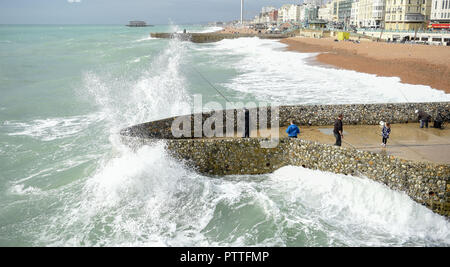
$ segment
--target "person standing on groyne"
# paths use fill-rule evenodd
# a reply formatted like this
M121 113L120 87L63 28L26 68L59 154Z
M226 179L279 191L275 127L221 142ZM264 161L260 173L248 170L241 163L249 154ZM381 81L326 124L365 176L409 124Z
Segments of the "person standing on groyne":
M290 126L288 127L286 131L288 134L289 138L297 138L297 135L300 134L300 131L297 125L296 126L293 120L290 121Z
M243 110L244 111L244 115L245 123L244 122L245 127L244 132L244 136L242 137L247 138L251 137L249 135L250 130L248 129L250 128L249 123L249 111L245 106Z
M423 128L425 126L427 129L428 127L428 123L431 118L431 116L429 114L422 110L416 110L415 113L418 114L418 119L420 123L420 128Z
M387 138L388 139L391 132L390 123L386 122L384 126L383 125L382 134L382 146L385 147L386 147L387 142Z
M341 146L341 144L343 136L343 124L342 120L343 118L343 114L339 114L336 120L334 125L334 129L333 132L336 139L336 141L334 145L339 146Z

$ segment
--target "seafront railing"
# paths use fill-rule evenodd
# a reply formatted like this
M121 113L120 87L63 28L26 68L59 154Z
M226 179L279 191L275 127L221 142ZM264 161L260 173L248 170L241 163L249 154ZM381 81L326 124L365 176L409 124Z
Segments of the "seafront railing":
M389 32L408 33L420 33L439 34L450 34L450 30L420 30L416 31L412 30L394 30L376 29L372 29L360 28L356 28L357 32Z

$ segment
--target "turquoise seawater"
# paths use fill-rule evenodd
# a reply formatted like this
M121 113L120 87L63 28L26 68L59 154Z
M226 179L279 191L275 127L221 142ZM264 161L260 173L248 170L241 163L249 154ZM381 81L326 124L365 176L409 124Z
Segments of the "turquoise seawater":
M313 104L395 102L420 101L450 100L449 95L426 86L402 84L394 77L389 78L307 64L312 55L284 51L284 45L276 41L253 38L226 40L212 44L194 44L182 41L150 38L149 32L210 31L215 29L202 26L158 26L147 28L129 28L122 26L78 26L0 25L0 246L367 246L448 246L450 242L450 224L442 217L415 203L407 196L366 179L339 175L289 166L267 175L245 176L207 177L196 173L166 154L162 142L131 152L118 138L119 129L139 123L191 112L195 95L201 95L204 104L213 101L223 105L225 101L197 72L203 75L231 101L284 104Z

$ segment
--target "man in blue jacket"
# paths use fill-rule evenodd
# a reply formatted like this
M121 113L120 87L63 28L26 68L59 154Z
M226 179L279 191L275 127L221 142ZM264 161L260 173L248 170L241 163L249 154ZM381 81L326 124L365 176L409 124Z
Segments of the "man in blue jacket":
M287 132L289 137L292 138L297 138L297 136L300 132L299 128L293 123L295 122L291 120L290 123L291 123L289 127L287 128L286 132Z

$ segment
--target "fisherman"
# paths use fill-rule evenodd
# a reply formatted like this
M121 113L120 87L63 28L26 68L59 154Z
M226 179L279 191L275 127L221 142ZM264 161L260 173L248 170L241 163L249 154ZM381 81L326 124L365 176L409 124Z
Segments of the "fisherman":
M341 142L343 137L343 124L342 120L343 118L343 114L339 114L336 120L335 121L334 128L333 132L336 139L336 141L334 145L339 146L341 146Z
M297 135L300 134L300 131L297 125L296 126L293 120L290 121L290 126L287 128L286 133L288 133L289 138L297 138Z
M245 106L243 110L244 112L245 124L244 135L243 137L245 138L249 138L249 130L250 126L249 125L249 111Z
M420 128L423 128L425 126L427 129L428 127L428 123L431 118L431 116L427 113L422 110L415 110L415 113L418 114L418 119L420 122Z

